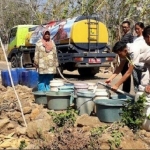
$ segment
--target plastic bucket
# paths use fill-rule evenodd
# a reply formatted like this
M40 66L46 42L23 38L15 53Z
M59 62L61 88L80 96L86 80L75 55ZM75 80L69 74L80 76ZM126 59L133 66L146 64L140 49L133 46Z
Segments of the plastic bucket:
M3 86L7 86L5 87L9 86L12 86L11 81L10 79L8 70L2 70L1 73L2 82ZM12 78L14 85L17 85L18 83L18 77L16 69L12 69L10 70Z
M95 95L93 92L89 91L79 91L81 92L77 92L76 105L78 112L79 110L79 115L86 114L90 115L94 108L94 105L93 98Z
M46 94L48 105L48 109L53 110L66 110L70 105L70 99L71 95L70 92L58 92L50 91L52 92L47 92Z
M33 92L35 100L35 103L40 104L47 105L47 100L46 93L41 91L35 91L37 92Z
M89 85L85 83L76 83L74 84L75 90L75 95L76 95L78 91L88 91L88 89Z
M29 88L33 88L37 86L38 82L38 72L35 70L29 70L28 73L28 86Z
M117 121L119 121L121 118L120 114L122 111L123 104L126 102L122 100L117 100L111 99L113 100L109 99L110 100L106 99L108 100L94 100L94 101L96 105L96 114L100 121L109 123Z
M143 129L145 129L146 131L150 131L150 120L147 118L143 121L143 127L142 125ZM145 103L146 107L144 109L144 114L146 114L146 118L147 117L150 115L150 103Z
M131 100L134 99L130 97L123 94L114 94L113 96L112 94L110 98L116 100L120 100L118 99L125 100L129 100L127 99Z
M58 90L60 92L69 92L71 94L70 101L70 105L72 105L74 101L74 89L72 87L71 89L69 85L68 88L65 86L62 87L59 87Z

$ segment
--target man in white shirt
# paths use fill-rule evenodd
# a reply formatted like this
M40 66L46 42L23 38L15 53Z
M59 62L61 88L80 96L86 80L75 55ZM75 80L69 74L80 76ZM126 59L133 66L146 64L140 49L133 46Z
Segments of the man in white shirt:
M150 74L150 50L149 52L141 54L140 57L140 61L145 63L145 65L148 69ZM146 27L145 26L143 33L143 35L145 42L148 43L146 44L150 46L150 25ZM148 84L145 88L145 92L150 93L150 83L149 81L149 86Z
M140 58L139 56L144 53L148 53L146 52L150 51L150 47L143 41L144 42L140 42L140 44L136 43L128 43L128 44L121 42L117 42L113 48L113 52L119 55L119 56L121 60L120 65L119 65L111 76L110 78L109 78L104 82L109 83L121 72L121 71L123 68L126 61L129 61L129 66L127 71L126 72L118 82L114 85L112 87L113 90L117 90L122 83L128 79L128 77L130 77L133 71L136 67L135 65L140 63ZM149 75L148 78L144 79L143 84L146 85L148 84Z

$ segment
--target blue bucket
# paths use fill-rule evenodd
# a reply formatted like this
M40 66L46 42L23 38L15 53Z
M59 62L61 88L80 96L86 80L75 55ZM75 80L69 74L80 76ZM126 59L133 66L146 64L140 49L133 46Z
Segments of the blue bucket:
M124 107L125 101L121 99L122 100L106 99L101 100L103 99L97 100L99 99L95 100L94 101L96 105L96 114L100 121L103 122L110 123L121 120L121 116L120 115L122 112L122 108Z
M20 74L20 78L19 81L20 79L20 84L23 85L28 86L29 72L27 71L22 71L21 76Z
M20 85L21 81L21 77L20 77L22 72L27 70L24 68L16 68L17 73L18 77L18 82Z
M2 85L7 87L8 86L12 86L11 81L10 79L8 70L3 70L1 71ZM16 69L12 69L10 70L12 78L14 85L17 85L18 83L18 77Z
M28 79L29 77L28 82L28 87L33 88L37 86L38 82L38 78L39 76L37 71L35 70L29 70L28 75Z

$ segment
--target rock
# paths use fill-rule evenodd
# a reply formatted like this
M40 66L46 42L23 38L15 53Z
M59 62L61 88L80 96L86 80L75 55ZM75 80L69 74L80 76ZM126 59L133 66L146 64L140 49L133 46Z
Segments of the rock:
M40 114L41 110L42 109L36 108L34 109L33 109L30 115L30 119L33 120Z
M146 130L141 130L139 133L139 134L144 135L146 134Z
M21 117L21 113L17 111L10 113L9 114L9 118L12 120L16 121Z
M40 114L36 116L35 120L42 119L50 119L51 121L52 118L47 112L43 110Z
M0 120L0 129L2 129L5 125L9 123L11 121L7 118L3 118L5 119Z
M23 113L26 114L30 114L32 110L32 108L30 107L24 107L23 109Z
M80 127L85 126L96 127L104 125L104 123L100 122L98 118L96 117L90 116L86 114L83 115L78 117L75 123L75 126L82 126Z
M104 150L102 149L108 149L109 150L110 148L110 146L106 143L102 143L102 146L101 144L100 149Z
M19 135L25 135L26 133L27 128L25 127L18 126L16 129L16 134Z
M47 133L43 133L43 137L44 141L49 142L53 141L53 140L55 136L55 134L54 133L46 132Z
M150 138L150 132L147 132L143 135L146 135L144 136Z
M7 127L8 130L13 129L15 128L14 124L10 123L9 123Z
M45 115L44 119L38 119L28 123L27 132L27 136L30 138L37 138L41 137L40 138L44 136L42 135L44 132L48 132L54 123L53 122L53 121L50 116Z

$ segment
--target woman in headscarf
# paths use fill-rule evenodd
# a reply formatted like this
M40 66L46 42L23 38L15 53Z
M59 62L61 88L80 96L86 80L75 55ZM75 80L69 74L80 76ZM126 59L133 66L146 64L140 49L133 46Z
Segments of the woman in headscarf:
M35 67L38 69L39 75L38 91L50 91L50 85L49 87L50 82L53 78L56 73L56 69L58 65L58 61L56 47L54 41L50 39L50 32L47 30L46 29L43 33L43 38L39 40L36 44L34 60Z

